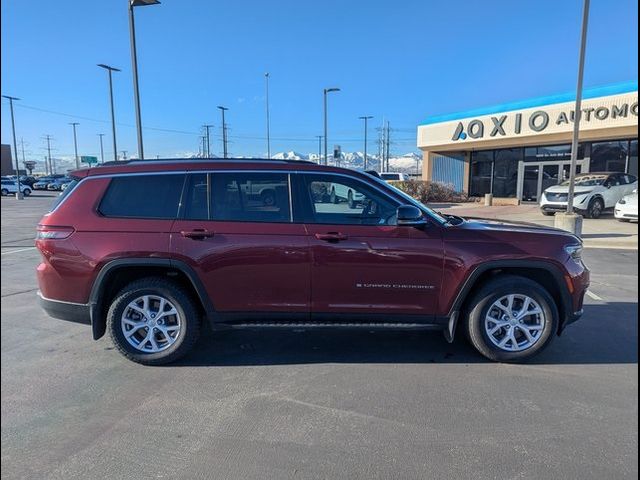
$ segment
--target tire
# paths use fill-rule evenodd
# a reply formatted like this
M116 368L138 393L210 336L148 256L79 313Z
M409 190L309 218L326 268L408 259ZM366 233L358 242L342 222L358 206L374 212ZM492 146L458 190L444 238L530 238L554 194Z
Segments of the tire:
M587 212L588 217L592 219L599 219L602 214L604 210L605 206L603 200L600 198L595 198L590 201L589 206Z
M548 291L539 284L526 278L512 275L502 275L486 283L471 300L467 309L468 315L464 326L467 336L471 343L482 355L491 360L501 362L522 362L541 352L551 341L558 329L559 313L556 304ZM515 296L511 309L524 307L521 297L527 297L532 301L527 311L541 310L539 314L526 315L523 323L514 319L499 319L501 324L506 324L491 335L489 331L498 327L498 323L486 320L495 317L496 313L505 314L502 310L494 306L505 298L508 307L510 294ZM513 340L507 340L503 348L498 345L510 335ZM525 334L525 329L528 325L527 331L534 341L530 341Z
M200 332L200 319L195 305L189 294L174 282L158 277L149 277L132 282L121 290L114 299L107 313L107 328L114 344L123 356L135 362L146 365L160 365L174 362L188 353L196 342ZM137 300L150 296L150 301L136 304L138 309L150 312L159 307L160 297L166 301L166 306L173 307L163 316L157 316L157 324L153 321L160 310L144 316L130 306ZM169 342L166 333L171 328L170 336L174 333L173 343ZM126 328L130 334L131 342L124 336ZM154 330L153 337L149 337L149 328ZM162 350L153 351L154 345ZM162 333L163 326L166 331ZM175 309L175 314L170 312ZM138 347L133 345L138 342Z
M7 189L2 189L1 191L1 195L3 196L7 196L9 193Z
M553 212L541 210L541 213L545 216L554 216L555 214L555 212Z
M631 220L624 218L618 218L617 220L622 223L627 223Z
M26 187L23 191L23 195L26 197L30 196L32 192L31 193L31 189L27 188Z
M348 205L350 209L356 209L357 205L354 198L354 194L353 191L349 190L348 193Z

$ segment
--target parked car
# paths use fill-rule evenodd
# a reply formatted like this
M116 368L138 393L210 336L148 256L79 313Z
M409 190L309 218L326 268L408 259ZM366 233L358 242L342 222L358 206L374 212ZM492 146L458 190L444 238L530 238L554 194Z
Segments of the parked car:
M204 321L214 329L254 327L440 329L451 343L457 330L462 330L481 354L495 361L522 361L540 352L571 323L581 317L590 273L581 260L582 242L569 232L523 224L464 218L437 213L382 180L365 173L297 161L276 160L126 161L71 173L73 180L37 226L36 243L42 258L37 270L41 306L53 317L89 324L96 341L108 332L118 350L130 360L151 365L171 362L185 355L195 343ZM360 209L351 209L346 202L327 203L327 185L355 193L363 201ZM247 183L271 185L276 192L273 204L267 205L246 190Z
M33 176L27 175L21 175L20 178L20 183L23 184L27 185L31 188L35 182L36 184L37 179Z
M62 177L60 178L56 178L49 182L47 186L47 190L60 191L62 190L63 185L70 183L72 179L68 177Z
M380 177L384 180L388 182L396 181L398 182L407 181L409 180L409 176L403 173L395 172L381 172Z
M606 172L604 173L583 173L576 176L575 181L575 196L573 206L580 213L590 218L598 218L607 210L613 209L619 200L637 188L637 177L627 174ZM541 211L545 215L552 215L557 212L566 210L568 201L569 181L565 181L559 185L550 187L543 192L540 204Z
M637 221L638 219L638 192L636 188L631 194L624 197L616 204L614 211L615 218L623 222L634 220Z
M46 190L48 189L48 185L57 178L61 178L65 175L47 175L49 176L44 176L37 179L37 181L31 186L35 190Z
M6 179L4 177L1 181L1 195L4 196L14 193L18 193L18 186L16 180ZM24 196L29 196L32 192L32 188L25 184L20 184L20 189Z

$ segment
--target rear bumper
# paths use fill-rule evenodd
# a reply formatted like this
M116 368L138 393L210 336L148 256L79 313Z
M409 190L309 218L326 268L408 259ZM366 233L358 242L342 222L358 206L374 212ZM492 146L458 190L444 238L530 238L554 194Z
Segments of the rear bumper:
M90 304L81 304L54 300L46 298L38 291L39 302L42 309L50 316L54 318L87 325L91 325L91 321Z

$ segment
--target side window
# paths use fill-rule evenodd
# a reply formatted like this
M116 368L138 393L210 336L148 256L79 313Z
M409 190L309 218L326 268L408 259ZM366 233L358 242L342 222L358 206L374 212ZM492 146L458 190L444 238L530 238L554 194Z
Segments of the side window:
M292 222L289 182L289 175L285 173L268 172L256 173L229 172L231 173L212 173L210 177L211 207L211 219L218 221L259 222L286 223Z
M209 176L203 172L196 174L191 174L187 176L187 186L182 203L184 207L184 219L193 220L208 220L210 217L210 213L209 194L210 196Z
M101 214L108 217L163 219L173 219L177 216L185 175L181 174L151 174L149 175L136 175L113 177L98 209Z
M396 220L395 216L398 205L391 199L357 179L335 175L304 175L306 190L311 203L311 222L319 224L372 225L394 225Z

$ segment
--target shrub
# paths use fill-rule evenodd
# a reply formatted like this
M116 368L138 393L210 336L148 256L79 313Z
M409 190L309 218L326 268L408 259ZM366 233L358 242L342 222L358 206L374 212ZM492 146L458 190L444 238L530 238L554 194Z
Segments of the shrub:
M446 184L438 182L410 180L402 182L394 182L394 186L398 188L422 203L435 202L463 202L468 200L468 197L464 194L456 191L452 184Z

